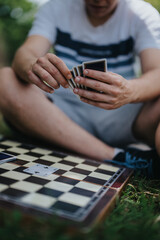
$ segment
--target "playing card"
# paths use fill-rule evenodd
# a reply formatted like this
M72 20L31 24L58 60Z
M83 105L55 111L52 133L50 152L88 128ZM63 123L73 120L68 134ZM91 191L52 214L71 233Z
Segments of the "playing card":
M69 80L67 80L69 84L71 90L73 91L74 88L78 88L88 90L97 92L97 91L91 88L85 86L81 84L76 83L75 80L76 76L86 77L83 74L84 69L91 69L99 71L106 72L107 70L107 60L105 59L101 59L92 61L85 62L84 61L82 65L80 65L73 67L71 71L70 71L72 75L72 78Z
M77 86L74 80L75 79L74 75L73 70L70 70L72 76L71 80L74 87L75 89Z
M101 59L97 60L85 62L82 64L83 70L86 69L90 69L99 71L106 72L107 70L107 63L106 59ZM91 88L87 87L87 90L92 91L98 92L97 91ZM90 79L92 79L91 77Z
M29 173L33 175L43 176L44 177L49 175L57 171L58 170L60 169L52 167L46 165L40 164L36 164L34 165L33 166L28 168L24 170L23 171L27 173Z
M70 90L72 90L73 92L74 86L72 84L71 80L67 79L66 79L69 85Z
M78 76L84 77L83 76L83 69L82 65L78 65L77 68ZM80 85L80 88L83 89L84 89L84 87L81 83Z
M73 67L72 69L74 76L74 77L78 76L78 71L76 67Z
M78 65L77 67L78 73L78 75L83 77L83 69L82 65Z
M2 152L0 152L0 164L4 164L3 163L11 161L16 159L16 157L12 155Z
M76 67L73 67L72 69L74 77L74 82L75 80L75 79L78 75L78 71ZM80 85L79 84L75 82L76 85L79 89Z
M97 60L85 62L82 64L83 70L86 69L90 69L99 71L106 72L107 70L107 63L106 59L101 59Z

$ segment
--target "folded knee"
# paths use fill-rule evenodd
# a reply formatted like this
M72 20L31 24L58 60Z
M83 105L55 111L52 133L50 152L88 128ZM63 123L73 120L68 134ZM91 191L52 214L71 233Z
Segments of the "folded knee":
M1 96L4 90L5 92L5 88L8 88L9 86L9 82L10 84L11 80L15 75L14 71L11 69L13 68L7 67L0 69L0 94Z
M12 68L7 67L0 69L0 111L1 109L2 113L4 112L9 110L7 109L11 109L14 106L16 106L15 97L14 98L15 93L15 89L14 82L16 78L16 76Z
M155 119L155 121L159 123L160 121L160 95L153 103L153 105L151 107L151 114L153 119Z
M9 76L14 74L14 72L12 68L10 67L5 67L1 69L0 70L0 78L1 80L7 77L9 77Z

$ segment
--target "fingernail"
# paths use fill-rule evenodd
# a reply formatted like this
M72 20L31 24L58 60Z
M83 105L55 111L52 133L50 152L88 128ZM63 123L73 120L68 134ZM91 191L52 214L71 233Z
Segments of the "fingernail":
M88 70L84 70L84 74L87 75L89 73Z
M75 88L74 91L74 93L78 93L78 89Z
M80 77L76 77L75 79L78 83L80 81Z
M69 86L69 84L67 84L66 83L65 88L68 88Z
M72 77L71 73L70 75L69 73L67 76L67 79L71 79Z

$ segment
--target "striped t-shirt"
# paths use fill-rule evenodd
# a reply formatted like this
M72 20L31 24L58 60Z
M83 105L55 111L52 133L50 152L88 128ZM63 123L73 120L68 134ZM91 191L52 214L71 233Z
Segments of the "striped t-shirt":
M92 26L87 16L85 6L85 0L51 0L41 7L37 14L32 28L29 33L29 36L34 35L40 35L47 38L53 45L55 50L55 54L63 60L70 69L74 66L78 65L85 61L95 60L101 58L107 58L108 67L108 71L111 71L120 74L127 79L131 79L135 77L134 66L135 60L135 56L145 49L150 48L160 48L160 17L158 12L150 4L145 2L142 0L119 0L118 6L116 10L109 20L105 23L97 27Z

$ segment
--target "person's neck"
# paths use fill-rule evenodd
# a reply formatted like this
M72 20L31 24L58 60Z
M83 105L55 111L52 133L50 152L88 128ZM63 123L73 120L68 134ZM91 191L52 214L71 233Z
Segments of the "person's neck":
M110 19L116 10L117 9L117 5L112 12L106 16L101 18L95 18L95 17L90 15L87 10L86 8L86 10L88 18L90 22L94 27L98 27L98 26L102 25Z
M95 19L95 17L90 16L87 14L89 20L92 26L93 25L95 27L97 27L101 25L102 25L109 20L112 14L104 18Z

